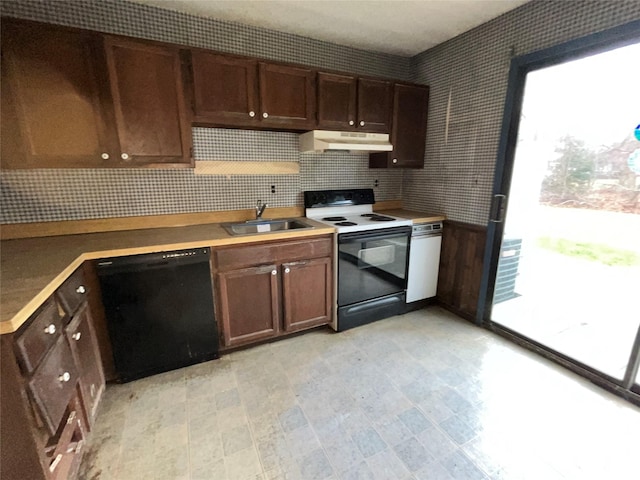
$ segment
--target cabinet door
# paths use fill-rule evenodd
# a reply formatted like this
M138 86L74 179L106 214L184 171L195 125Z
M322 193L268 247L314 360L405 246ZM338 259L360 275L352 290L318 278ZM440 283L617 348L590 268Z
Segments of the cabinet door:
M107 167L118 148L114 130L109 128L106 98L109 89L99 81L104 73L104 58L99 48L99 37L88 32L81 32L59 27L15 20L2 19L2 168Z
M71 352L63 336L59 336L56 343L36 370L28 384L32 396L39 410L40 415L51 435L55 434L65 411L75 391L80 376Z
M220 299L220 310L224 342L226 346L240 345L271 337L278 333L280 321L279 285L278 272L276 265L268 265L231 271L218 274L218 284Z
M429 88L425 87L412 85L396 84L394 88L394 98L391 141L394 148L392 152L386 152L370 154L369 168L424 168L424 161L427 121Z
M259 122L256 113L258 105L257 61L249 59L232 57L194 50L192 54L193 94L194 123L206 125L211 124L239 126L254 126Z
M322 129L345 130L351 130L355 129L356 117L356 91L357 81L355 77L351 76L339 75L319 72L318 77L318 127Z
M110 83L114 104L117 129L121 147L120 157L123 164L134 166L154 165L177 166L191 166L191 131L184 98L181 60L178 49L174 48L121 38L106 36L105 44Z
M260 119L261 125L295 129L313 129L316 123L315 112L316 97L315 92L315 72L309 69L265 63L259 63Z
M392 92L392 86L391 82L379 80L362 78L358 80L358 120L357 125L359 130L367 132L374 132L389 133L390 131Z
M332 291L331 258L320 258L301 262L288 263L282 264L283 278L284 327L286 331L294 331L330 323L332 315Z
M84 408L87 414L87 420L90 427L93 425L98 405L105 388L105 382L100 355L87 302L85 302L67 327L65 333L80 374L80 386Z

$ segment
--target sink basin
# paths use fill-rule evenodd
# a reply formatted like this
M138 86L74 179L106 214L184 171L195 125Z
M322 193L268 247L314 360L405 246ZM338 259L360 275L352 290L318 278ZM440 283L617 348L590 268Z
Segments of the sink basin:
M280 219L278 220L259 220L236 223L221 224L222 226L229 234L234 236L259 234L282 231L309 229L315 228L313 226L309 225L302 220L296 219Z

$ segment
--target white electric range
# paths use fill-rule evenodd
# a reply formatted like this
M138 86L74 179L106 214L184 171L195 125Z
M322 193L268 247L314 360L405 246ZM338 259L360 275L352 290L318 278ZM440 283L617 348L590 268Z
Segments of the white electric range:
M337 291L336 305L337 319L334 328L341 331L381 319L404 313L408 273L409 250L412 220L372 212L375 201L373 189L346 189L340 190L304 191L306 217L337 228L337 259L336 263Z

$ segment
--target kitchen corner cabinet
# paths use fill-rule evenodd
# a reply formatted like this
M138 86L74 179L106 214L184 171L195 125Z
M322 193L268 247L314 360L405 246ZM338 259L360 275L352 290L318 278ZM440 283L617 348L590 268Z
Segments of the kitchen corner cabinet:
M318 128L325 129L353 131L389 133L390 129L391 111L391 99L392 85L389 81L356 77L347 75L318 72Z
M248 344L287 333L330 323L332 318L332 237L321 237L305 240L257 244L246 246L223 247L214 251L214 266L218 316L221 320L221 328L224 347L231 347Z
M194 125L233 126L252 128L274 128L298 130L311 129L315 124L315 72L310 69L286 65L259 62L254 59L224 55L193 49L191 53L191 63L192 79L191 91Z
M108 165L107 158L118 150L117 140L109 124L110 115L103 84L106 74L101 58L100 35L89 32L11 19L2 19L2 168L104 167Z
M191 166L191 131L183 95L182 68L178 49L148 42L137 41L71 28L3 17L2 24L2 168L99 168L120 167Z
M74 480L79 467L84 445L92 425L105 386L97 343L91 322L83 273L79 268L15 333L2 335L1 339L1 418L2 478L28 478L32 480Z
M424 168L424 161L428 108L429 88L425 86L403 84L395 83L394 88L391 141L394 151L370 154L369 168Z

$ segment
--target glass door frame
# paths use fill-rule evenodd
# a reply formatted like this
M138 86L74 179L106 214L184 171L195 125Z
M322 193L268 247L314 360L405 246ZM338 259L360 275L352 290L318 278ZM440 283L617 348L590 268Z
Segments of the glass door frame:
M640 385L634 383L640 363L640 326L636 336L623 380L616 379L506 327L499 325L491 320L495 284L510 190L527 74L532 71L589 56L640 42L640 19L623 25L528 54L512 58L510 66L508 84L495 170L490 213L483 262L483 270L477 308L476 323L504 336L560 364L640 406Z

